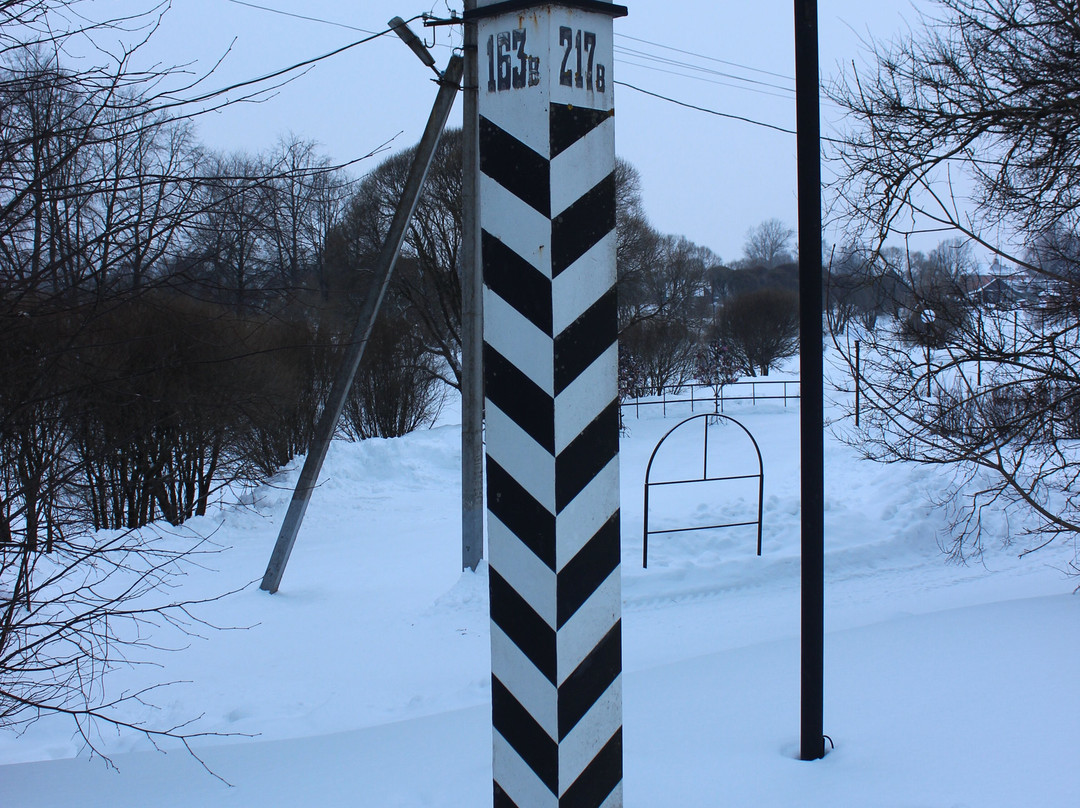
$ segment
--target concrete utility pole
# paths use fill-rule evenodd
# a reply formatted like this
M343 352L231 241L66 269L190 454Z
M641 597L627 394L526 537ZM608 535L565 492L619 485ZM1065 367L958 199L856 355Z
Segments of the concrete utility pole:
M465 63L463 97L462 164L463 241L461 251L462 315L462 366L461 389L462 413L461 458L462 505L462 569L475 570L483 557L484 519L483 484L483 326L482 317L483 279L480 265L478 99L478 56L476 22L465 22L464 27L464 55ZM476 8L476 0L464 0L464 9L467 14Z
M613 18L626 13L626 8L598 0L479 0L465 19L478 22L480 146L488 533L492 655L493 787L495 808L622 807L621 625L615 240Z
M277 591L346 400L367 344L406 232L414 212L434 154L460 85L463 69L462 57L454 55L439 80L440 88L385 242L374 267L372 285L364 302L318 425L260 588L272 594Z
M795 29L798 178L798 225L800 281L801 553L802 605L801 649L801 760L814 760L824 757L823 708L824 499L824 448L822 310L822 241L818 41L816 0L794 0Z

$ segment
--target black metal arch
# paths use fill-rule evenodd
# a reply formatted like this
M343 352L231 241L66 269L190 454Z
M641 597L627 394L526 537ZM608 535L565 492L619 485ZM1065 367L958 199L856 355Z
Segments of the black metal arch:
M650 456L646 471L644 487L643 536L643 568L647 568L648 544L648 536L655 534L684 532L757 525L757 556L762 555L762 525L764 474L762 457L758 443L745 425L730 416L716 413L705 413L692 416L678 423L663 436L654 448ZM649 491L652 486L685 484L692 483L729 481L754 478L758 479L758 504L756 521L739 522L649 531ZM672 434L688 423L700 419L704 419L703 458L701 478L652 482L650 479L653 462L660 448ZM757 455L759 472L756 474L710 477L708 467L708 419L723 420L733 423L741 429L751 441Z

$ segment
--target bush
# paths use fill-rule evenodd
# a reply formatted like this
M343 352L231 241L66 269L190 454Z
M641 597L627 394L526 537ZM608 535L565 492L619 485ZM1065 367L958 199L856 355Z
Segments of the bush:
M1017 441L1027 444L1052 446L1056 441L1080 439L1080 395L1066 383L1039 380L1026 384L1020 383L1005 387L992 387L972 394L959 386L951 391L939 390L933 402L934 411L927 415L934 425L934 434L956 440L973 440L989 443L1007 443Z
M620 365L633 370L634 377L633 386L642 394L658 394L665 388L678 387L692 379L694 371L693 361L697 346L697 333L682 319L658 318L640 320L628 327L620 337Z
M444 384L438 377L435 360L425 347L421 338L404 316L391 312L384 312L375 324L350 394L346 402L339 427L341 433L351 440L361 440L374 437L398 437L432 423L440 411L444 395Z
M739 369L744 375L755 376L760 372L764 377L780 359L797 355L799 332L799 295L786 289L767 288L738 295L728 300L717 312L712 331L713 338L723 341L735 354Z
M738 380L739 376L737 354L718 335L706 340L695 355L695 376L698 381L708 385L713 389L715 398L719 398L723 387Z

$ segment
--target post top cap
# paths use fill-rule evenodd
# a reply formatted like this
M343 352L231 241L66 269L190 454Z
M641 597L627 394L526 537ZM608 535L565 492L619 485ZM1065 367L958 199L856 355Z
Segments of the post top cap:
M477 8L466 10L462 17L468 21L545 6L551 6L555 5L609 15L613 17L620 17L628 15L628 9L624 6L615 4L609 0L555 0L551 2L545 2L541 0L477 0Z

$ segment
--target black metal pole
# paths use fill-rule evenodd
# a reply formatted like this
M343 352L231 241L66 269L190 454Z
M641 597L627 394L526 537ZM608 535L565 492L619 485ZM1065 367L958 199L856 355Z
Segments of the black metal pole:
M823 428L822 256L819 79L816 0L794 0L795 30L798 175L798 222L800 291L801 460L801 575L802 579L801 680L801 760L814 760L824 757L823 708L824 495Z

